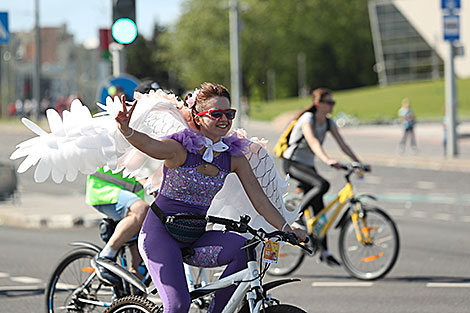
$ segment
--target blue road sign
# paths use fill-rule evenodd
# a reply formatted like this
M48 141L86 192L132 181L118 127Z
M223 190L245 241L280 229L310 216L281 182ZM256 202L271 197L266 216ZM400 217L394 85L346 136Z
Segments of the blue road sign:
M443 18L444 40L452 41L456 41L460 39L460 16L458 15L444 15Z
M10 34L8 24L8 12L0 12L0 44L5 43L9 43L10 39Z
M448 9L452 10L453 9L461 9L460 0L441 0L441 8L444 9Z
M116 77L111 77L106 80L98 90L98 94L99 102L106 105L106 97L110 95L109 92L112 87L118 87L122 88L125 94L127 99L131 100L133 97L134 89L138 86L139 82L137 79L131 76L120 76Z

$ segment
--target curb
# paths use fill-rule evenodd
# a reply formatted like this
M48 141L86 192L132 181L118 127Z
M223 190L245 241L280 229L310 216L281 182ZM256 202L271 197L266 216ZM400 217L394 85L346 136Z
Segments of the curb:
M63 228L86 227L93 227L98 225L104 215L84 203L84 195L79 195L57 196L34 193L24 196L20 193L18 193L9 200L0 202L0 225L28 228Z
M62 215L47 216L37 215L23 216L20 214L0 212L0 225L27 228L64 228L85 227L85 228L98 226L102 218L101 216L84 216Z

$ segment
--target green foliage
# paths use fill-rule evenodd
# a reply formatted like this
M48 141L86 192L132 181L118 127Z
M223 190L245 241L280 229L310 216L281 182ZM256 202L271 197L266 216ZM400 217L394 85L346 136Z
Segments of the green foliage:
M165 63L156 56L155 53L163 53L167 48L161 41L161 37L167 30L157 24L154 27L154 32L152 38L148 40L141 36L139 36L134 43L126 47L127 51L128 61L127 67L128 73L141 80L149 79L158 82L163 88L173 88L176 86L170 86L168 68Z
M296 95L298 90L297 81L297 58L300 53L304 53L306 58L307 88L312 89L322 86L327 86L335 90L370 85L376 83L376 76L372 69L374 60L367 8L367 0L346 1L342 0L240 0L242 74L244 94L251 99L267 99L267 71L274 71L276 79L275 85L276 97L281 98ZM204 81L213 81L230 87L229 21L228 1L212 0L186 0L183 4L183 12L174 29L162 35L162 41L168 49L162 52L158 51L158 59L165 63L172 74L188 89L192 89Z
M397 118L397 112L401 104L402 98L408 98L418 120L438 120L442 118L444 114L445 93L444 81L412 83L395 85L382 88L380 87L367 87L335 92L333 96L337 102L333 114L343 112L353 115L363 121L390 121ZM287 112L303 109L311 104L311 98L300 99L298 98L291 98L268 103L266 102L255 102L251 104L251 117L255 119L264 120L271 120L281 114ZM458 92L458 115L462 118L470 117L470 79L458 80L457 88Z
M180 18L173 31L166 34L163 39L169 50L159 57L169 64L170 69L186 89L192 89L198 86L205 81L210 81L230 86L229 43L228 12L224 7L223 3L217 0L192 0L183 3L183 11Z

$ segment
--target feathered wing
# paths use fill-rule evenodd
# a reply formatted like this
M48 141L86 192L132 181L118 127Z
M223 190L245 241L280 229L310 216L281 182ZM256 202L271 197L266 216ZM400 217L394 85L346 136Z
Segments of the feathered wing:
M12 159L26 157L18 168L18 173L23 173L32 166L36 166L34 177L36 182L44 182L50 175L55 183L63 182L64 177L69 181L73 181L79 172L86 174L94 173L98 167L104 166L116 172L124 169L126 175L139 178L157 176L162 163L145 155L128 143L117 128L115 117L122 108L122 104L117 97L112 100L109 96L106 100L106 105L98 104L104 111L93 117L88 108L78 100L72 102L70 111L64 111L62 119L54 109L49 109L46 113L51 133L47 132L28 119L22 119L23 123L38 136L20 143L10 157ZM142 97L133 113L130 125L137 130L145 133L154 138L159 138L188 127L175 105L171 103L169 99L161 94L153 93L146 97ZM158 181L158 176L154 181Z
M299 209L292 211L288 211L285 207L283 201L283 195L286 191L288 186L288 178L284 179L281 177L275 166L274 161L262 144L254 140L250 140L248 152L245 154L260 185L271 202L279 211L289 224L295 223L299 216ZM249 215L251 219L250 225L255 228L262 228L268 231L273 231L274 227L269 224L254 208L245 192L241 183L236 174L232 173L227 176L224 186L214 199L208 212L209 215L221 216L231 218L238 220L241 215Z
M51 133L47 132L29 120L24 118L22 122L38 136L20 143L9 158L14 159L26 157L18 168L18 172L23 173L32 166L36 166L34 177L36 182L44 182L50 175L55 183L61 183L65 177L68 181L73 181L79 172L86 174L94 173L98 167L104 166L116 172L123 170L124 175L139 179L147 178L146 187L154 190L160 187L162 176L162 161L151 158L129 144L117 129L115 117L122 108L119 98L112 99L108 97L105 105L98 104L104 111L92 117L89 109L76 99L72 104L70 111L64 111L63 118L53 109L47 110L47 117ZM162 138L189 127L180 112L174 95L167 95L162 92L151 93L147 95L141 95L130 122L131 127L156 139ZM251 140L246 156L262 188L272 203L291 225L297 218L299 211L287 211L281 198L287 189L287 180L282 179L275 166L274 161L263 146L255 140ZM208 214L238 219L242 215L249 214L252 219L251 225L269 230L274 229L256 211L249 200L236 174L229 174L222 190L215 197Z
M158 93L153 93L141 95L139 102L134 111L133 118L136 113L136 118L131 120L130 126L135 129L146 134L155 139L160 139L189 127L177 107L174 99L168 99ZM150 157L133 147L125 151L118 159L117 171L123 170L123 175L137 178L138 179L147 178L145 185L146 189L151 190L155 190L159 188L163 174L162 170L164 162Z
M97 167L105 165L116 168L117 162L117 155L124 152L129 144L119 137L115 121L110 116L102 116L93 118L88 108L78 100L74 100L71 105L70 111L64 110L62 119L54 109L48 109L46 113L51 133L47 132L28 119L23 118L22 122L38 136L20 143L10 157L12 159L26 157L18 168L18 173L23 173L32 166L36 166L34 176L35 182L44 182L50 175L55 183L63 182L64 177L69 181L73 181L77 176L78 172L89 174L95 172ZM113 106L113 100L107 99L108 105Z

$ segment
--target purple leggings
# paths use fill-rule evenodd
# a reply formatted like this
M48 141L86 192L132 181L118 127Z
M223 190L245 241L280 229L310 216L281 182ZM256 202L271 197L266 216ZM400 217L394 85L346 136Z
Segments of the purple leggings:
M144 260L164 306L164 313L188 313L190 305L190 297L185 275L181 251L182 247L192 247L196 254L184 262L203 267L227 266L221 277L222 278L247 267L245 251L241 249L246 239L237 234L219 231L209 231L192 244L181 243L172 238L168 233L158 217L150 209L141 229L138 241L139 250ZM208 312L221 312L234 291L235 285L215 292L214 300Z

